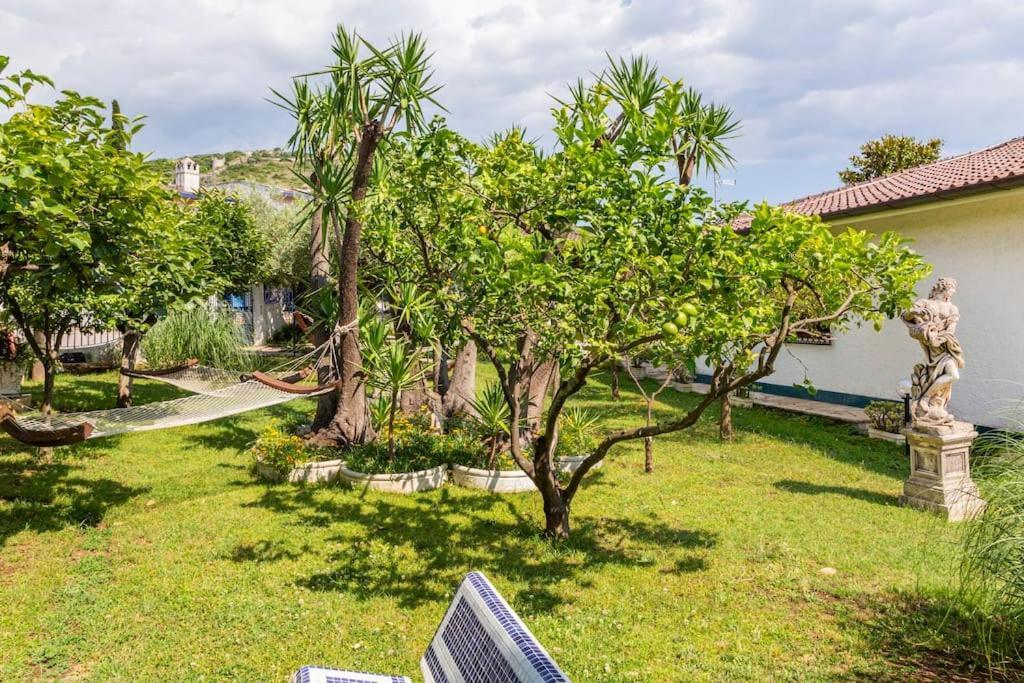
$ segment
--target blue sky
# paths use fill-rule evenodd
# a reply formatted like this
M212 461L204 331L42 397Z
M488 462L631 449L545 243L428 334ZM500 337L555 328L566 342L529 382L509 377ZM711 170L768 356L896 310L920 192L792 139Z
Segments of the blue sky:
M947 155L984 147L1024 133L1024 4L1015 0L959 1L764 2L701 0L587 0L492 2L425 0L373 1L281 0L0 0L0 53L10 54L13 68L31 68L55 77L59 86L120 101L126 113L145 113L150 118L135 147L162 156L280 146L289 135L289 118L265 100L271 87L286 87L290 76L324 66L333 25L341 21L380 41L402 30L419 30L428 37L451 125L474 140L517 123L539 136L549 128L550 95L565 93L565 83L602 69L605 56L644 52L657 61L664 73L683 78L713 99L733 107L743 122L742 135L733 144L737 167L725 174L736 186L720 188L721 198L781 201L837 186L836 173L863 140L889 132L945 139Z

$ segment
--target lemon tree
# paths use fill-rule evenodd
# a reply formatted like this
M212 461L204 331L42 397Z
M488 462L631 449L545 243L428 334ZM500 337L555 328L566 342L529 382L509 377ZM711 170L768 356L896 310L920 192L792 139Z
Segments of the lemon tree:
M611 66L633 75L611 86L607 73L591 84L577 84L553 112L556 150L544 151L524 132L515 128L480 145L460 145L453 186L461 198L459 218L432 223L431 237L457 265L440 278L426 278L425 287L494 364L509 411L510 454L535 483L543 502L546 534L557 539L570 535L570 508L588 472L622 442L687 429L720 397L770 374L788 335L826 321L835 329L893 315L911 299L914 285L927 268L895 233L872 239L863 232L834 233L817 218L793 215L766 205L755 208L750 231L736 232L729 221L741 207L716 208L708 194L670 178L673 134L680 128L682 82L662 78L648 62L638 58ZM626 354L669 360L703 358L716 369L707 395L692 409L665 422L608 432L568 481L558 481L554 465L560 413L596 369ZM534 373L555 362L561 373L539 431L520 429Z

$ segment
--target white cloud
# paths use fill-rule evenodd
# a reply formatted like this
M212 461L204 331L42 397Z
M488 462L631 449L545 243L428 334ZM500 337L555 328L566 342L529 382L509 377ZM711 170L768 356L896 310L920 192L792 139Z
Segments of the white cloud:
M835 172L865 138L891 131L946 138L948 152L983 146L1023 133L1024 56L1018 46L1024 23L1024 6L1011 0L830 2L807 0L782 4L744 0L633 0L594 0L479 2L464 0L182 0L157 2L141 0L0 0L0 50L11 54L15 68L29 67L57 78L58 85L120 101L127 112L147 112L150 120L138 143L160 155L280 145L288 136L289 118L265 101L271 87L286 87L291 76L326 65L332 28L341 21L380 41L403 30L418 30L427 35L451 124L474 139L517 122L539 135L549 127L550 94L563 93L565 83L602 68L605 54L649 53L668 75L681 76L717 100L729 103L746 122L736 146L738 186L728 189L732 196L781 200L835 185Z

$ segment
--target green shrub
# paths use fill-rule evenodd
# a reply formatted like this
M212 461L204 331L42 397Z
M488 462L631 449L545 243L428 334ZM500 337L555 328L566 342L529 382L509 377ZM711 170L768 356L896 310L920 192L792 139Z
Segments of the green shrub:
M904 408L901 403L890 401L872 401L864 409L873 428L890 433L900 433L904 426Z
M244 351L242 332L229 311L221 310L211 311L203 306L195 306L173 312L154 326L144 337L142 347L144 357L148 365L155 368L175 366L196 357L203 365L234 370L251 370L252 366L250 355Z

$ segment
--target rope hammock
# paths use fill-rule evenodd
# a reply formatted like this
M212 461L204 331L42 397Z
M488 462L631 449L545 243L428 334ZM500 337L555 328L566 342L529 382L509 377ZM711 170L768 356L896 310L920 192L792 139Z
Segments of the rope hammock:
M17 416L9 407L0 405L0 428L16 439L28 445L44 447L69 445L89 439L131 432L139 432L201 423L280 404L302 397L314 397L333 391L337 386L337 379L323 384L310 384L303 381L315 376L311 366L318 365L327 353L336 354L336 341L352 327L340 325L325 343L311 352L289 362L289 367L274 373L254 372L243 375L226 370L203 366L192 360L178 367L148 371L130 371L122 368L123 374L133 377L160 381L190 392L190 396L150 404L94 411L53 415L48 418L41 415Z

